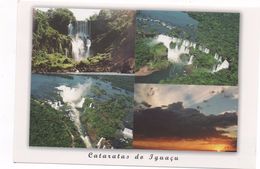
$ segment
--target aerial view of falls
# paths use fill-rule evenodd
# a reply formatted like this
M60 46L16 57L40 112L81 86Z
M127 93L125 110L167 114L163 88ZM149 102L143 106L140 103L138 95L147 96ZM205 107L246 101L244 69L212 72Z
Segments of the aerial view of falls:
M132 118L133 86L134 78L131 76L116 77L111 75L91 75L87 76L83 75L48 75L32 74L32 81L31 96L32 98L31 103L32 119L35 120L39 117L38 124L32 124L31 128L48 128L48 132L54 135L49 134L49 138L44 138L38 134L32 131L31 138L32 138L31 145L43 146L43 144L49 144L49 146L64 147L106 148L107 149L128 147L132 138L131 132L133 123ZM56 125L48 126L50 125L43 122L49 121L49 118L54 121ZM57 133L59 133L63 135L60 139Z
M235 73L233 77L237 76L236 66L231 68L232 62L230 61L237 62L237 46L238 36L237 32L233 33L233 38L226 44L219 43L223 37L221 31L227 29L224 23L229 21L223 21L217 16L208 16L216 19L216 21L210 21L210 19L202 19L199 14L189 13L177 11L173 12L151 11L142 11L137 14L136 20L137 24L136 51L136 83L176 83L199 84L203 83L208 84L208 80L204 79L206 76L212 78L211 83L214 84L223 84L223 82L217 81L219 75L224 76ZM218 22L219 26L213 29L208 25L212 22ZM208 35L206 30L211 30L215 30ZM238 25L234 22L233 28L237 29ZM236 78L234 78L232 83L236 84L237 82ZM230 84L230 81L226 80L224 84ZM232 73L229 71L235 71Z
M91 38L91 29L90 22L86 20L87 21L77 21L68 25L68 33L72 40L71 39L72 49L72 53L73 57L76 61L80 61L85 58L87 58L90 56Z

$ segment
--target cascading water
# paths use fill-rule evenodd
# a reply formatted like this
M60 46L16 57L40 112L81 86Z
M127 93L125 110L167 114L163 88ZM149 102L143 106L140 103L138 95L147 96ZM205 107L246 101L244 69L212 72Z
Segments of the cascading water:
M78 108L82 108L85 101L84 95L88 92L91 86L91 81L89 82L84 83L86 84L80 84L74 88L68 87L64 85L62 85L58 87L56 87L59 91L59 93L62 98L64 103L66 103L69 107L70 109L69 114L71 119L74 123L77 128L77 129L80 134L80 136L86 147L87 148L92 148L92 145L89 137L87 131L84 130L81 123L80 118L80 112L78 109Z
M87 49L86 56L89 57L90 55L90 54L91 40L89 39L87 39L86 43Z
M189 48L191 45L191 43L187 40L182 42L182 40L174 37L170 37L166 35L161 34L156 37L155 42L160 43L162 43L167 47L168 51L168 60L172 61L173 62L179 62L180 60L180 58L179 58L181 54L188 54L189 52ZM174 47L176 48L171 48L170 45L171 42L178 44Z
M73 39L71 40L72 46L72 52L73 58L77 61L81 61L81 60L90 56L90 52L91 42L90 37L91 33L91 29L90 22L86 20L87 21L77 21L68 25L68 35Z
M223 61L223 62L219 64L214 66L212 72L213 73L217 72L223 69L228 69L229 67L229 62L226 60Z
M193 62L194 55L191 55L191 56L188 62L188 65L191 65Z

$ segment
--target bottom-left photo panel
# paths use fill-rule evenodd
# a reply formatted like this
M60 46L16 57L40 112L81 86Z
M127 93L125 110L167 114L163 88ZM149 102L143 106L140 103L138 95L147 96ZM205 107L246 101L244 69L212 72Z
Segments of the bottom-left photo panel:
M54 74L50 75L42 74L32 74L31 79L30 119L29 146L52 147L62 147L116 149L125 149L132 148L133 130L133 115L134 93L134 77L130 75L82 75Z

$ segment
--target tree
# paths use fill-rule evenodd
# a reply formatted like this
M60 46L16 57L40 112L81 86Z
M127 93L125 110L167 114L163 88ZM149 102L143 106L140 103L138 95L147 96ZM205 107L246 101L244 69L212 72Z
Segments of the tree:
M51 27L55 29L60 33L66 35L68 34L68 30L67 26L68 26L70 22L75 22L76 20L76 19L71 11L67 9L62 8L59 8L55 9L51 9L47 11L48 19L48 21Z

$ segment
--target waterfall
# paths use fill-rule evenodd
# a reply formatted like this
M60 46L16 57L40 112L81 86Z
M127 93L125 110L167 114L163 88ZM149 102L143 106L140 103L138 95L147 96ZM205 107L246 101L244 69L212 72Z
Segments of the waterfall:
M194 55L191 55L191 56L188 62L188 65L191 65L193 62Z
M87 49L86 56L89 57L90 55L90 54L91 40L89 39L87 39L86 42Z
M169 61L176 62L178 63L180 60L180 58L179 58L181 54L188 54L189 52L188 46L187 48L189 42L184 40L183 42L182 39L179 39L174 37L170 37L166 35L161 34L157 36L155 40L155 43L163 43L166 48L167 46L168 52L167 56ZM170 43L173 43L171 42L176 43L176 45L174 49L173 49L170 47Z
M91 38L90 40L91 30L90 22L86 20L87 21L77 21L68 25L68 34L71 38L72 50L72 54L73 58L77 61L81 61L81 60L90 56Z
M80 136L86 147L87 148L92 148L92 145L89 137L87 132L83 127L80 120L80 116L81 112L77 109L80 108L82 108L85 101L85 96L88 91L89 91L92 84L92 83L93 82L89 81L84 84L78 84L78 85L74 87L70 87L63 85L56 87L56 90L57 88L59 92L58 92L62 98L63 102L70 108L69 110L69 114L70 118L74 123L77 129L80 134Z
M84 42L79 36L78 34L74 37L73 37L71 41L72 45L72 52L73 58L77 61L83 60L81 59L84 58L85 55L86 57L86 52Z
M218 60L220 62L222 62L222 56L220 56Z
M217 65L213 66L212 74L213 73L214 73L219 71L223 69L228 69L229 67L229 62L226 60L223 61L223 62Z
M167 46L168 51L167 56L169 61L173 62L178 63L181 61L180 56L183 54L189 54L190 52L189 48L192 47L195 49L197 49L202 52L206 54L210 54L210 49L201 45L198 45L194 42L189 41L189 40L172 37L163 34L159 34L154 40L154 43L163 43L166 48ZM215 53L214 56L212 55L216 61L217 64L213 66L212 71L210 72L214 73L219 71L223 69L228 69L229 67L229 62L226 60L225 59L222 63L222 58L224 58L217 53ZM191 65L193 62L194 57L195 56L191 55L187 64L187 65ZM171 43L175 43L176 44L175 48L171 48L170 45Z
M211 51L207 48L205 48L204 51L204 53L209 54L210 52Z
M219 55L216 53L215 52L214 59L217 60L219 59Z
M68 50L69 49L65 48L65 56L68 56Z

